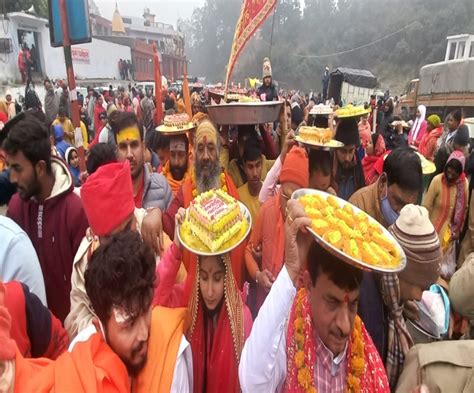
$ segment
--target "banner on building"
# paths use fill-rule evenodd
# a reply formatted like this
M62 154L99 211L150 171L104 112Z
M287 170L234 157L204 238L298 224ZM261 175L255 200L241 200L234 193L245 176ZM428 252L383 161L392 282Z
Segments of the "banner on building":
M237 22L229 59L226 76L226 91L235 64L241 52L248 41L252 37L255 32L264 22L274 8L278 0L244 0L242 7L240 16Z
M73 62L75 63L90 64L90 58L89 49L78 48L76 47L71 47L71 53Z

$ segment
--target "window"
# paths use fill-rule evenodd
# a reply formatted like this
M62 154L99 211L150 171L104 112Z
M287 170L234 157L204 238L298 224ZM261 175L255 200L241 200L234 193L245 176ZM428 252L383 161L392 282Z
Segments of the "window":
M123 17L122 19L124 24L132 24L132 22L131 18Z
M471 43L470 48L470 52L469 57L474 58L474 41L472 42Z
M12 46L12 42L11 38L0 38L0 53L11 53L13 50Z
M465 41L460 41L458 44L458 49L456 58L458 59L462 59L464 56L465 45Z
M449 53L449 58L447 59L451 60L455 59L456 44L455 42L451 42L450 44Z

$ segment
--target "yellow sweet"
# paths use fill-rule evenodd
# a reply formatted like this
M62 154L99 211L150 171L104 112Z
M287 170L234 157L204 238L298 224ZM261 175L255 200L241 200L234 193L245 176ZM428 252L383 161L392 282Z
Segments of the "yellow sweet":
M312 221L312 229L320 236L322 236L329 228L327 221L321 219L317 219Z
M332 231L328 231L323 235L323 239L327 241L327 242L335 247L340 249L340 248L342 244L342 236L340 232L336 230Z
M340 207L340 206L337 200L334 196L330 195L331 196L328 196L326 201L327 201L328 204L336 209L339 209Z
M325 198L321 195L309 194L299 198L308 217L312 220L312 230L330 244L352 258L362 261L370 265L387 268L399 266L400 258L400 250L390 239L385 236L381 227L378 223L371 221L366 213L362 212L355 213L354 208L348 203L341 204L335 196L329 196Z

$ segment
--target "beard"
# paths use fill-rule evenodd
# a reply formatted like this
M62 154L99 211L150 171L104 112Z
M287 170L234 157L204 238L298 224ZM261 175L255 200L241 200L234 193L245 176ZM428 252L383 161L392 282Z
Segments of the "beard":
M220 188L220 181L219 177L221 170L218 160L214 161L210 161L195 160L196 183L198 192L200 193L214 189Z
M145 365L147 360L146 354L143 358L139 363L132 364L126 359L121 358L121 359L125 365L129 374L129 375L134 376L138 375L138 373L142 370ZM143 342L139 346L132 351L132 359L135 355L135 354L140 352L145 344L147 343Z
M21 199L25 201L27 201L33 197L38 195L39 193L40 195L41 188L40 184L37 179L36 174L34 174L34 178L32 182L28 185L27 189L17 185L17 190Z
M173 166L173 168L170 164L170 171L172 176L174 180L182 180L187 170L187 165L183 166Z

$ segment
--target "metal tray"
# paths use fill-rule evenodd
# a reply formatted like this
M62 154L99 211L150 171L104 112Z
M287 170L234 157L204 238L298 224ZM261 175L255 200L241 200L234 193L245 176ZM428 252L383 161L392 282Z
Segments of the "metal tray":
M370 271L375 271L387 273L393 273L398 272L404 269L406 265L406 257L402 248L389 232L373 218L371 216L367 215L370 222L378 224L383 231L384 235L398 248L401 257L399 265L394 268L387 268L375 266L354 258L346 254L342 251L327 242L309 227L307 227L308 231L312 234L317 243L321 245L324 249L341 260L360 269ZM332 194L321 191L307 188L297 190L292 194L291 198L296 200L305 195L311 194L316 195L320 195L325 198ZM367 214L357 207L342 199L336 196L334 196L341 207L349 203L356 214L360 212Z
M214 256L228 253L238 246L245 240L249 233L252 225L252 218L249 210L242 202L238 201L243 216L246 221L246 226L243 226L239 232L235 235L228 242L224 243L220 249L214 252L210 251L210 249L195 236L191 233L186 237L182 232L182 226L186 224L186 221L178 228L177 233L180 243L189 251L195 254L203 256ZM187 217L189 207L186 211L186 215Z
M260 124L277 121L279 117L281 107L284 102L274 101L268 102L239 102L216 105L211 105L207 106L208 113L210 118L214 123L222 125L247 125Z

